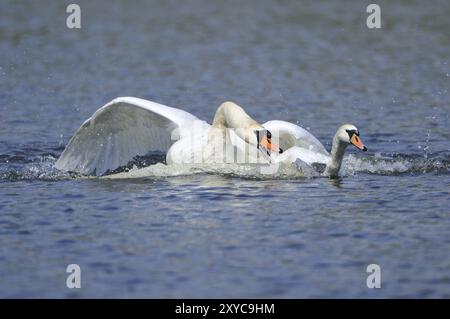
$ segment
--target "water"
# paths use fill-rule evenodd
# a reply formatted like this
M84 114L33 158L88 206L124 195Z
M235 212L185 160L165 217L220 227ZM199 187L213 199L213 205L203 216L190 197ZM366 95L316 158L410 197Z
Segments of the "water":
M450 297L450 151L449 140L450 6L448 2L381 1L383 29L370 31L365 27L366 1L253 1L222 3L207 1L180 2L168 1L78 1L82 9L82 30L67 30L64 2L0 1L0 297L306 297ZM220 102L231 99L239 103L260 122L278 118L303 125L329 147L337 126L347 122L357 125L370 152L363 154L349 148L342 179L304 178L292 175L265 178L234 168L201 171L187 167L172 169L159 165L144 169L146 174L133 170L126 179L78 178L54 169L53 164L78 126L99 107L117 96L137 96L184 109L209 122ZM82 289L66 288L66 265L77 262L82 268ZM365 267L374 262L382 268L382 289L367 289Z

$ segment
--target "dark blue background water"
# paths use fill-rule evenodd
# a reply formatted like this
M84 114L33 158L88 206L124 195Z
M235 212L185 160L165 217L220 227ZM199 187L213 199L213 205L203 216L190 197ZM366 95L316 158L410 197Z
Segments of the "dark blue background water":
M365 26L367 1L189 1L78 1L82 11L82 30L66 29L66 1L0 1L0 297L435 297L450 297L450 163L449 129L450 94L450 5L448 1L381 1L383 29L370 30ZM76 179L55 170L52 165L77 127L101 105L116 97L129 95L140 97L181 108L210 121L219 103L232 98L261 122L272 119L287 120L307 127L328 147L338 125L349 122L357 125L370 151L363 155L350 150L342 180L314 179L263 180L210 174L118 180ZM66 287L66 265L77 262L82 268L82 289L71 290ZM382 268L382 288L371 290L366 287L366 267L375 262Z

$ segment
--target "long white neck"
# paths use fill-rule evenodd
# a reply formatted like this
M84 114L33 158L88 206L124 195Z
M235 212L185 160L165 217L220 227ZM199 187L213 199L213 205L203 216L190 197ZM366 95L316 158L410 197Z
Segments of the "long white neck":
M219 107L215 114L213 122L213 126L217 128L225 127L226 128L247 128L252 126L259 127L261 126L245 112L241 107L236 104L232 102L225 102Z
M332 178L334 178L338 177L342 162L345 151L348 145L348 143L346 143L340 140L338 136L337 132L333 139L332 147L331 152L331 158L329 162L326 167L325 172L324 174Z
M224 102L218 109L215 114L212 126L219 129L231 128L235 130L236 134L241 138L247 142L249 142L252 134L254 136L253 130L262 128L262 126L248 115L241 107L236 104L232 102Z

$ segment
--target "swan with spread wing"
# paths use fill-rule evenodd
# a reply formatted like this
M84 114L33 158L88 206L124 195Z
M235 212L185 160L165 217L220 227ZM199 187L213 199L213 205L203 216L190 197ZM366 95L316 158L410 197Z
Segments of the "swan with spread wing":
M332 177L338 176L346 146L352 144L363 151L367 150L359 136L359 131L355 126L347 124L340 127L334 137L331 153L327 152L323 145L311 134L303 128L285 121L271 121L261 124L254 120L239 106L232 102L225 102L217 110L211 125L185 111L142 99L131 97L119 97L99 109L87 120L80 127L71 139L55 165L57 169L75 172L86 175L102 175L127 164L137 156L157 152L165 155L167 165L178 163L199 163L236 162L263 163L294 162L299 160L309 165L320 164L325 166L324 175Z

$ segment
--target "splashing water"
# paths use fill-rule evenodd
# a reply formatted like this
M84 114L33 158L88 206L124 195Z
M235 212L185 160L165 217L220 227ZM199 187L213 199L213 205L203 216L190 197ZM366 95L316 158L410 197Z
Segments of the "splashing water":
M299 161L292 164L281 163L278 168L269 174L265 173L264 167L260 165L238 164L168 165L161 163L155 163L154 159L146 156L136 158L128 167L99 178L108 179L160 178L186 175L203 174L214 174L239 177L249 179L286 179L313 178L321 176L314 168ZM425 156L410 154L402 154L384 155L378 153L372 156L350 154L345 157L341 174L345 176L353 176L359 173L383 175L420 174L428 173L443 174L448 174L450 167L450 156L444 152ZM61 180L73 178L86 178L79 175L58 170L54 166L58 155L45 153L37 154L40 150L34 150L28 154L26 150L6 155L0 155L0 180L5 181L30 180Z
M408 173L414 174L429 173L433 173L444 174L449 172L450 164L450 158L448 155L432 154L428 154L423 156L419 155L400 154L396 154L389 156L384 156L380 154L373 156L360 157L350 154L344 160L344 175L353 175L357 173L368 173L382 175L396 175Z
M0 180L12 181L23 180L55 180L73 177L74 175L69 173L60 171L53 167L57 158L51 155L43 155L41 156L34 156L25 159L20 157L12 156L2 156L0 164Z

